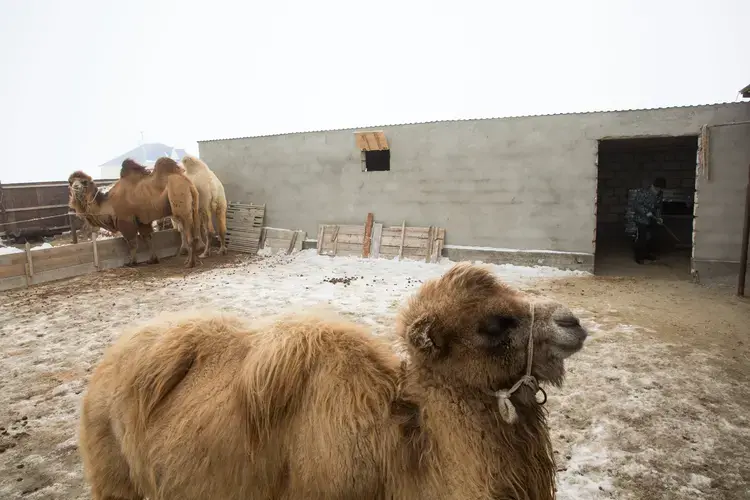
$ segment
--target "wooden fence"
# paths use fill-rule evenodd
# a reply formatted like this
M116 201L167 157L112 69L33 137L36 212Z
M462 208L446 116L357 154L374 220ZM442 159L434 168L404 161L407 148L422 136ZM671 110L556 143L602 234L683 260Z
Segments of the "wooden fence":
M427 262L438 262L441 256L445 237L445 229L433 226L427 227L407 227L405 221L401 226L383 227L383 223L374 223L372 214L369 214L364 225L347 225L325 224L319 226L317 241L317 250L319 255L342 256L356 256L368 258L393 258L413 260L421 260Z
M59 234L71 227L71 218L67 216L69 211L68 204L68 183L61 181L47 182L0 184L0 234L19 236L27 234L41 234L48 235ZM98 186L110 185L116 180L95 180ZM74 224L79 228L82 223L79 219L73 217Z
M123 237L111 238L36 250L31 250L27 243L26 252L0 255L0 290L19 288L50 281L78 276L101 270L120 267L129 259L129 251ZM176 230L156 231L151 238L157 255L161 258L175 256L180 245L180 235ZM138 237L138 261L145 261L150 255L147 244Z

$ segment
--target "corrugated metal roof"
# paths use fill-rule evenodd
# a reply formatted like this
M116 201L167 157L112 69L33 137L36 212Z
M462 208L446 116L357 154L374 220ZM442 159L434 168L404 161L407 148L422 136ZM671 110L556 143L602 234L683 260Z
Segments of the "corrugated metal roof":
M603 110L595 111L571 112L566 112L542 114L518 115L499 116L479 118L468 118L424 121L397 123L380 125L349 127L330 129L319 129L277 133L230 137L199 140L198 143L202 143L235 140L280 136L327 132L345 131L349 130L354 131L414 125L442 123L499 120L504 119L538 117L594 114L647 111L675 109L698 108L705 107L731 105L747 105L747 102L719 102L710 104L691 105L645 108Z

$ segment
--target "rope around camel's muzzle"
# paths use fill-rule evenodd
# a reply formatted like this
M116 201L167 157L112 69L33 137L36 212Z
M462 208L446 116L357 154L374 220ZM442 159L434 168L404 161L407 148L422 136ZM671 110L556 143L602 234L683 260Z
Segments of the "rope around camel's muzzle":
M533 358L533 339L534 317L534 307L533 302L530 307L531 313L531 323L529 332L527 352L526 371L524 375L509 389L505 390L499 390L493 393L498 402L498 408L501 416L505 422L511 424L517 421L518 415L515 407L509 397L523 385L527 385L534 390L534 395L541 389L535 377L531 374ZM543 403L546 402L546 395Z

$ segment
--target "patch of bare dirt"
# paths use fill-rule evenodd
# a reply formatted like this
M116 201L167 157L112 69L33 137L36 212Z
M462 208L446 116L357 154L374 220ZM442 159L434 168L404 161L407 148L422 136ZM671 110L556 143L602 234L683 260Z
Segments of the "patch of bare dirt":
M566 442L565 436L558 436L561 450L578 447L579 463L572 463L574 475L598 474L611 481L613 498L674 499L749 499L750 493L750 301L733 296L729 290L709 288L686 281L671 281L630 278L587 278L552 279L534 285L535 292L554 297L582 311L593 333L583 352L570 365L567 393L557 401L552 397L551 428L566 427L560 420L576 421L588 436L578 443ZM562 456L562 468L571 461Z

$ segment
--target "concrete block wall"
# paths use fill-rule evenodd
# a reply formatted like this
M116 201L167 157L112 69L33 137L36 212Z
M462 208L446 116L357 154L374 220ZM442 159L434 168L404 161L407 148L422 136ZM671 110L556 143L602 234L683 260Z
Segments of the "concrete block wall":
M440 122L207 141L199 141L200 155L223 181L229 199L267 203L266 222L269 226L303 230L312 236L320 223L362 224L368 212L385 225L439 225L446 228L446 244L453 245L593 254L595 238L598 140L610 138L699 135L701 125L750 120L750 103L733 103L679 108ZM353 133L358 130L383 130L391 146L391 172L363 172ZM706 208L725 203L718 198L705 204ZM750 140L739 146L750 150ZM711 154L728 154L718 149Z
M690 193L694 192L697 155L697 137L695 141L696 149L690 150L685 148L663 149L642 149L631 151L619 151L599 152L599 181L598 222L608 224L623 224L626 207L629 189L649 186L657 176L666 178L667 189L680 189Z
M695 245L693 251L693 263L700 276L706 276L736 274L739 270L739 261L744 213L744 208L750 163L750 123L731 126L709 128L709 151L708 176L704 170L698 177L698 191L696 203L695 236Z

